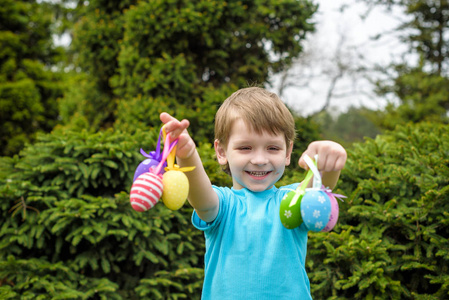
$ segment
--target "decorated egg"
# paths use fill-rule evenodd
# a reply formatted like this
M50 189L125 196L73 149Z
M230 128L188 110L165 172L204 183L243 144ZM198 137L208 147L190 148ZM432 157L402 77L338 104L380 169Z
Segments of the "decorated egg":
M163 178L162 180L164 188L162 195L162 200L166 207L172 210L177 210L182 207L186 200L188 196L189 190L189 182L187 177L182 171L176 170L170 170L163 174Z
M329 220L326 226L322 231L327 232L331 231L335 226L338 220L339 212L339 207L338 203L336 199L332 194L328 193L327 194L329 197L331 204L331 212Z
M331 213L331 202L328 195L324 191L317 189L307 189L302 199L301 206L301 214L304 222L308 230L317 232L323 230L329 222Z
M131 188L130 197L131 207L132 205L133 209L139 212L143 212L148 210L152 208L159 200L162 194L163 189L163 185L162 180L160 175L158 175L148 172L139 176L134 182Z
M285 228L290 229L296 228L296 227L300 226L303 221L301 215L301 200L304 194L304 191L291 191L285 195L281 201L279 215L280 213L280 218L281 222ZM290 206L293 201L295 201L294 205Z
M148 158L141 162L136 169L133 180L133 182L141 175L147 172L150 172L151 167L152 168L156 168L160 161L153 158ZM165 172L163 170L163 169L166 165L166 163L164 163L161 173Z

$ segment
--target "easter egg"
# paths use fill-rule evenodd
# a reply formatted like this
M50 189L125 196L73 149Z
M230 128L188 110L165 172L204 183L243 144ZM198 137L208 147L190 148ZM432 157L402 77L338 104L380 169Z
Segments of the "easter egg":
M302 199L301 206L301 213L304 223L308 230L317 232L323 230L328 223L330 218L331 212L331 202L328 196L325 192L318 189L307 189L305 194Z
M176 170L170 170L163 174L162 182L164 187L162 195L162 200L166 207L172 210L177 210L182 207L186 200L188 196L189 190L189 182L187 177L182 171Z
M141 162L136 169L133 180L133 182L141 175L145 173L150 171L150 168L156 168L160 161L152 158L148 158ZM164 172L162 167L161 173L163 173ZM165 163L163 167L166 166L166 163Z
M285 195L281 201L279 213L281 222L285 228L290 229L296 228L296 227L300 226L303 221L301 215L301 199L305 193L296 191L291 191ZM296 202L294 205L290 206L291 203L295 197L298 197Z
M162 194L163 188L163 184L160 176L152 173L148 172L139 176L134 182L131 188L130 197L131 206L132 206L134 210L141 212L147 211L147 210L152 208L159 200Z
M331 231L337 223L339 214L339 206L337 201L335 197L331 194L327 194L329 197L331 204L331 212L329 220L326 226L322 231L327 232Z

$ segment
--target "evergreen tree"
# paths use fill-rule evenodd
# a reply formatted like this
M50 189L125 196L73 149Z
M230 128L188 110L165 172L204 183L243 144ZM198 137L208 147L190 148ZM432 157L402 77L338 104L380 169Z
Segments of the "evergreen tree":
M73 32L73 51L79 54L75 64L87 73L88 86L96 88L94 93L77 94L77 101L66 97L64 103L78 103L87 124L94 124L99 118L104 120L98 127L103 127L107 120L114 122L116 127L131 131L138 127L159 124L158 115L163 110L190 119L197 140L211 140L213 117L218 105L237 88L255 84L263 85L267 82L269 72L276 72L288 66L293 58L302 51L300 41L315 27L308 21L317 8L308 1L206 1L127 1L91 1L83 8L81 16ZM106 116L103 111L111 112L111 107L115 114Z
M405 1L389 0L361 0L372 5L399 6L407 16L407 20L396 29L401 33L402 40L409 45L410 52L418 56L418 61L414 64L409 61L390 67L395 71L390 82L378 82L378 93L385 94L392 93L400 102L399 106L389 105L384 112L379 112L379 122L384 128L393 129L399 123L424 121L429 120L448 123L449 102L448 98L449 92L448 84L449 80L449 4L447 0L439 1L409 0Z
M52 70L52 66L56 65L62 58L62 49L53 46L53 34L52 30L54 18L53 10L50 4L37 1L26 1L4 0L0 8L0 155L11 155L17 153L25 143L33 141L37 132L49 132L58 122L58 112L57 99L62 95L61 74Z
M383 128L392 129L399 123L428 121L438 123L448 123L449 103L449 77L425 72L421 67L415 68L404 65L394 66L399 75L394 79L393 84L383 83L378 83L378 91L383 94L392 93L401 100L399 107L390 103L384 110L375 113L377 121Z
M366 137L373 138L382 131L375 125L375 121L371 120L372 116L376 112L364 107L358 108L354 107L350 107L347 112L343 112L333 117L328 111L323 111L313 115L310 118L319 125L322 138L336 141L349 148L353 142L362 142Z

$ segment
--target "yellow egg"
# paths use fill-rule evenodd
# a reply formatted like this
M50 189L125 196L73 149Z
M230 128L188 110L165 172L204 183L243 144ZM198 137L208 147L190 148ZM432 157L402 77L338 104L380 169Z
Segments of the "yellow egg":
M177 210L181 208L185 202L187 198L189 191L189 184L187 176L181 171L175 170L170 170L163 174L163 187L162 200L166 207L172 210Z

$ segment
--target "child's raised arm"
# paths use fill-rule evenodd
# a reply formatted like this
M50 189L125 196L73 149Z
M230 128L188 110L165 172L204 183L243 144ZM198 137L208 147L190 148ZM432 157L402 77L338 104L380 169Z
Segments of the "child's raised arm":
M317 141L310 143L306 151L302 155L298 162L299 166L305 169L309 168L308 167L303 158L306 154L312 158L318 153L318 170L322 172L322 183L323 185L332 189L335 187L340 175L340 173L344 166L347 158L347 154L344 148L339 144L335 142L329 141Z
M205 171L199 155L196 149L196 146L193 140L190 136L187 130L189 126L189 120L184 120L180 121L164 112L160 114L160 119L165 125L165 131L173 139L179 138L176 151L177 163L182 167L186 167L195 166L195 170L185 173L189 180L189 193L188 198L189 202L195 210L199 217L206 222L210 222L214 220L218 214L219 204L218 196L213 189L210 180Z

